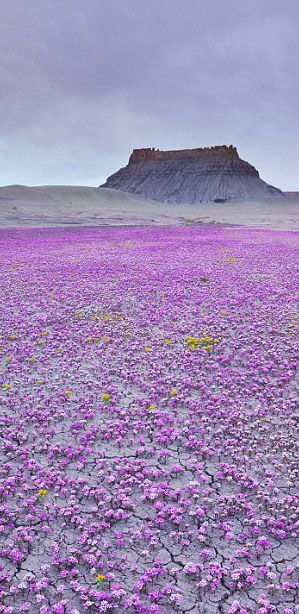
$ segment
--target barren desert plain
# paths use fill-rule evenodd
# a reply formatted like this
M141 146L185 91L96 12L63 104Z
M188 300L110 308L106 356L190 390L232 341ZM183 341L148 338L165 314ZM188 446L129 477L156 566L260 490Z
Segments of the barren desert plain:
M235 614L296 614L298 588L298 562L296 546L298 466L296 434L298 311L298 258L297 193L275 202L234 202L222 204L169 205L146 200L110 189L12 186L0 189L1 376L0 381L1 449L0 512L0 613L23 612L49 614L92 612Z
M223 203L214 202L195 204L164 203L151 200L115 189L80 186L43 186L31 187L20 185L0 187L0 227L87 226L122 226L147 225L152 226L215 223L287 230L298 230L299 191L290 193L283 198L259 200L234 200Z

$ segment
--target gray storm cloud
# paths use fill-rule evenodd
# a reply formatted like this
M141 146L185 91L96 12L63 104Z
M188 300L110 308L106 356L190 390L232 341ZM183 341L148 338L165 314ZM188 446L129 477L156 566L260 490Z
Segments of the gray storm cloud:
M299 52L298 29L299 5L297 1L253 0L121 0L0 0L0 184L21 183L37 185L51 183L97 185L126 162L132 147L154 146L164 149L231 143L237 145L240 155L255 165L265 180L284 189L299 190L298 165L298 62Z

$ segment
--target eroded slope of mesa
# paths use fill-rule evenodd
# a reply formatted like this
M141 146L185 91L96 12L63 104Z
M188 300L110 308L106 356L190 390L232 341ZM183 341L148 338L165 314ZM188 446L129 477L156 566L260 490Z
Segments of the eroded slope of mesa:
M215 146L217 147L172 151L161 151L149 148L133 150L127 165L109 177L101 187L111 188L153 199L162 202L185 203L196 203L212 201L216 199L227 200L236 200L246 198L283 198L283 193L278 189L266 183L260 178L257 170L247 162L240 158L235 147L231 146Z

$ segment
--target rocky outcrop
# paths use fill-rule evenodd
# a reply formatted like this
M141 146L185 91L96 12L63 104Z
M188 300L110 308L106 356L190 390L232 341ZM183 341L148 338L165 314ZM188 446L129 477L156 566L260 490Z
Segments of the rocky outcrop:
M162 202L185 203L196 203L213 201L220 202L230 200L283 197L283 192L261 180L258 171L251 165L240 158L234 146L214 146L216 147L165 151L153 148L134 149L127 165L109 177L106 183L99 187L111 188L138 195Z

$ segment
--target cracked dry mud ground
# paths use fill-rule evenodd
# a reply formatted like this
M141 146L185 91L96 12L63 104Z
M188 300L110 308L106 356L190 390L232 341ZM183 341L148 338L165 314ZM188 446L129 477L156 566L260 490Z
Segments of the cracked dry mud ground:
M60 613L101 612L157 613L292 613L297 612L296 524L298 508L296 493L296 343L297 339L296 292L296 233L213 227L194 228L1 230L1 344L0 413L1 424L0 507L0 612Z

